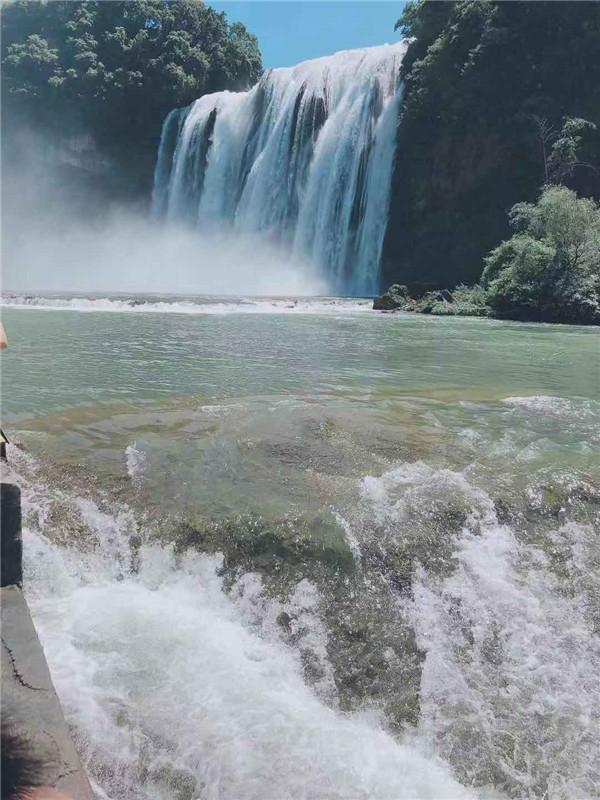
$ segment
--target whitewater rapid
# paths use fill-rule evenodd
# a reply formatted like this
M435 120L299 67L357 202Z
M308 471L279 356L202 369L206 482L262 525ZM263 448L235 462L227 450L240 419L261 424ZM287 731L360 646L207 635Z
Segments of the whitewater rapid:
M259 233L284 245L293 260L317 267L332 292L360 296L376 294L379 281L379 262L386 228L401 90L398 71L408 43L403 43L343 52L306 62L290 68L267 70L256 86L246 93L222 92L202 97L188 108L175 110L166 118L155 173L153 207L155 215L172 220L185 220L200 230L231 229L239 233Z
M24 530L25 578L28 600L67 716L74 728L76 741L86 767L95 778L98 795L116 800L198 797L207 800L255 800L310 799L369 800L466 799L474 796L455 780L449 767L422 743L393 740L374 713L346 715L325 705L305 683L298 654L282 643L274 628L257 627L260 578L247 575L241 590L226 596L218 571L221 558L192 554L177 558L168 548L145 542L132 562L131 536L139 531L134 518L126 509L109 516L93 502L75 496L70 498L89 535L85 549L54 544L43 534L56 496L45 486L21 481L24 492L24 514L32 523ZM296 592L296 611L306 613L311 593Z
M368 311L372 309L372 301L340 298L241 298L229 297L225 298L209 297L196 299L176 298L165 300L141 297L133 298L89 297L49 297L25 295L6 295L0 299L0 306L23 310L91 312L177 314L197 315L264 314L341 314Z
M304 580L284 604L265 595L259 574L246 573L229 593L223 590L222 558L189 551L182 555L154 540L125 505L108 513L91 500L30 481L24 474L38 469L31 459L11 449L11 457L24 468L17 478L23 489L26 593L57 689L86 766L96 780L99 796L122 800L164 800L186 796L215 800L267 800L294 799L376 800L532 797L594 797L599 780L593 756L599 743L600 641L592 632L599 578L588 570L598 556L593 527L569 521L554 531L555 546L568 549L564 564L575 591L565 592L539 546L522 543L509 526L500 524L490 497L461 474L415 463L360 480L361 493L387 536L394 535L435 497L443 504L458 497L471 508L466 526L450 544L457 564L446 577L419 566L410 597L399 603L398 613L408 612L423 654L418 727L395 739L385 731L385 720L375 708L350 715L335 709L335 686L327 674L318 692L307 684L300 651L283 642L277 621L282 611L291 616L328 665L327 632L317 615L320 599L317 590ZM51 518L57 504L69 506L87 537L78 544L54 541ZM143 453L131 445L126 454L130 479L139 484L147 467ZM360 530L338 515L356 560L361 559ZM478 788L476 795L458 783L447 762L455 762ZM430 542L428 556L434 556L439 544Z

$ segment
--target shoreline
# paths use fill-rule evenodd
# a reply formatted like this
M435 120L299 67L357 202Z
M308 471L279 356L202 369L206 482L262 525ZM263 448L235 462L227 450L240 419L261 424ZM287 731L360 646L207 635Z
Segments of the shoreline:
M268 315L291 314L296 315L343 314L352 315L375 311L385 314L404 313L410 315L477 319L528 324L572 326L580 328L599 328L600 321L584 322L571 319L559 319L519 316L497 315L489 307L473 306L456 297L452 292L463 291L463 286L455 290L444 289L410 295L404 286L395 284L379 296L357 297L342 295L263 295L181 294L89 292L46 292L22 294L10 292L0 292L0 311L42 311L46 312L174 314L192 316ZM398 297L397 288L402 291Z
M524 316L496 315L492 308L481 301L481 287L477 286L472 287L460 286L452 290L446 289L425 292L413 297L405 285L393 284L384 292L373 299L373 310L389 314L400 312L439 317L463 317L487 319L502 322L515 322L529 324L564 325L595 328L600 327L600 317L597 321L585 322L570 319L540 318L540 315ZM471 301L471 294L476 296L476 302Z

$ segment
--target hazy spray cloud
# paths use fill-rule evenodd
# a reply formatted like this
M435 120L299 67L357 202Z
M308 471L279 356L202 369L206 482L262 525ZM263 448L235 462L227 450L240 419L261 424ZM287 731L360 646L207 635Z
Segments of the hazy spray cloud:
M324 284L302 264L294 263L275 246L256 236L233 237L229 234L203 234L185 227L163 224L149 218L145 211L111 203L103 186L109 166L94 160L93 144L83 139L50 145L42 136L24 130L19 136L19 158L14 158L9 147L3 147L2 206L2 291L7 292L74 292L266 295L296 294L307 295L326 292Z

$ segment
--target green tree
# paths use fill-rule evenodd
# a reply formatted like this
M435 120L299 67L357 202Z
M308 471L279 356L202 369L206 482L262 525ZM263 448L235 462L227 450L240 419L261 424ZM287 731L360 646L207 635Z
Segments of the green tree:
M135 192L147 191L164 116L174 107L187 105L206 92L246 88L257 80L261 72L261 57L256 38L240 23L228 24L226 17L198 0L138 0L99 2L55 0L51 2L13 2L2 7L2 99L4 110L26 116L47 128L65 131L71 123L92 133L99 146L124 169Z
M516 233L493 250L485 261L482 283L487 293L487 301L495 314L501 317L550 321L577 322L600 324L600 206L592 199L580 198L571 190L563 186L548 186L543 191L537 203L520 203L514 206L509 216Z
M7 48L7 55L3 62L6 69L20 72L20 81L13 89L19 93L34 92L51 80L60 57L58 50L50 48L48 41L36 34L32 34L22 43L14 43Z
M578 156L586 133L595 132L597 127L594 123L584 119L576 118L566 118L564 122L560 133L554 141L547 165L547 173L549 181L560 184L572 176L578 166L596 170L596 167L588 162L581 161Z

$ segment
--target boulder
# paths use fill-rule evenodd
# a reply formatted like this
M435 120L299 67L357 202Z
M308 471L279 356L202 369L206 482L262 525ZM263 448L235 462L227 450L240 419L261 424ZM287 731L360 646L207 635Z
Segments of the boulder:
M393 284L385 293L374 299L373 308L376 310L388 311L400 309L401 310L412 310L413 301L409 294L406 286L397 284Z
M416 304L415 310L424 314L440 314L448 313L448 306L455 301L450 291L446 289L433 291L427 292L420 297Z

